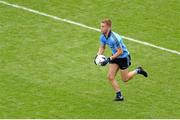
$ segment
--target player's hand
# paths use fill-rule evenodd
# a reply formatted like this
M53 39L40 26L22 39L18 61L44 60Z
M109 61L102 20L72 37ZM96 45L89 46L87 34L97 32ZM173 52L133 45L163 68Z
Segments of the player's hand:
M98 55L97 54L94 58L94 64L97 65L96 63L96 59Z
M106 60L101 63L102 66L104 66L111 61L110 57L109 56Z

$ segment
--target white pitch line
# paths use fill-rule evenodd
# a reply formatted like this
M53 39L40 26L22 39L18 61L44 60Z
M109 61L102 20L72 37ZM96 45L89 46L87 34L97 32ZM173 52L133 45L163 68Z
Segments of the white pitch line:
M76 22L66 19L61 18L53 15L50 15L46 13L35 10L22 6L15 4L13 4L3 1L0 0L0 3L16 8L26 10L24 11L28 11L32 13L38 14L42 16L44 16L60 21L75 25L85 28L90 29L95 31L100 32L100 29L99 29L92 27ZM175 50L168 49L163 47L157 46L150 43L134 39L129 37L123 36L121 35L122 38L130 41L145 45L145 46L149 46L155 48L165 51L179 55L180 55L180 52Z

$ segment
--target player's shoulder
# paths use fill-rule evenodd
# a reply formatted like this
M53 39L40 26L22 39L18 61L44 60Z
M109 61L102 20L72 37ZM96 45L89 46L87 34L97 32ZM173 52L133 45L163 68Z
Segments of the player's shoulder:
M112 36L118 39L118 40L122 40L121 36L117 33L113 31L112 34Z
M100 40L104 40L104 38L105 38L103 34L100 35Z
M100 34L100 38L103 38L104 35L102 34Z

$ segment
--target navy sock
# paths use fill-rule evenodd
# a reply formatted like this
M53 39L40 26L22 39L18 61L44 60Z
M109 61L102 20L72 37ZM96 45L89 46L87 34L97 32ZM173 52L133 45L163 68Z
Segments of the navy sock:
M116 97L122 96L121 95L121 91L117 91L119 92L116 92Z
M138 75L140 73L140 69L136 68L138 69L135 69L135 71Z

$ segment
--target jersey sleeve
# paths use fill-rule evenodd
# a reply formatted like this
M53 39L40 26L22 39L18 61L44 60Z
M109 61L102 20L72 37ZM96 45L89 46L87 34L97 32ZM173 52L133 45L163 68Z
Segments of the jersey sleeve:
M100 43L103 47L104 46L106 45L106 41L104 39L102 35L100 37Z
M115 37L114 40L114 45L115 49L120 49L118 48L122 49L122 39L119 37Z

